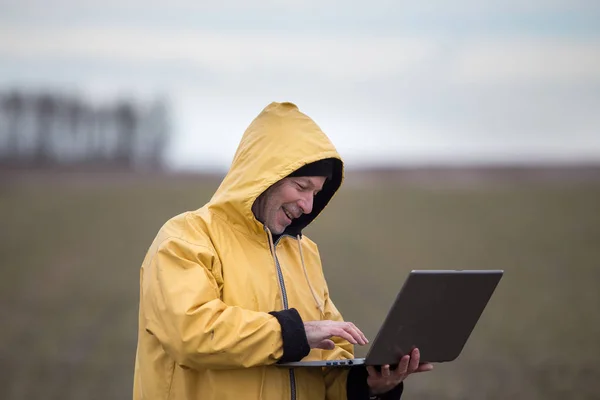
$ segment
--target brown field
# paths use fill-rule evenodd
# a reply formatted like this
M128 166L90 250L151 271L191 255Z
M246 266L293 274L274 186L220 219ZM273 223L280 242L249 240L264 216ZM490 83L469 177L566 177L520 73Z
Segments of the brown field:
M406 175L389 172L352 175L328 208L306 233L319 244L333 298L347 320L352 320L372 338L409 269L503 269L507 272L459 359L436 367L433 372L408 378L405 399L600 399L600 282L600 179L575 179L569 174L553 179L523 171L498 177L487 174L454 174L450 180L442 172ZM182 211L200 207L215 190L219 180L191 176L179 177L88 174L68 175L13 173L0 176L0 274L0 399L131 399L133 366L136 341L139 265L156 231L165 220ZM360 348L356 354L364 355L367 348Z

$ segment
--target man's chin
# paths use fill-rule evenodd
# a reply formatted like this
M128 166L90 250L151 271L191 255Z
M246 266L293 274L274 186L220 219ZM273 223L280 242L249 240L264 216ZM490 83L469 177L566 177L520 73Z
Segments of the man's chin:
M271 233L275 235L279 235L283 233L287 227L288 226L272 226L274 227L270 227L270 229Z

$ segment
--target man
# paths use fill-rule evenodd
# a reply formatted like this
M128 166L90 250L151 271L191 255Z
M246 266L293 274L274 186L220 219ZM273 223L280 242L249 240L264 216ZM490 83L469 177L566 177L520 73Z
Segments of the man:
M384 365L379 372L370 368L284 368L276 364L286 361L353 358L353 344L367 344L365 336L354 324L344 321L330 298L317 246L301 232L323 210L340 186L343 178L343 163L333 145L316 124L291 103L271 103L252 123L245 132L228 173L209 203L197 210L174 217L161 228L141 266L139 328L134 383L134 399L256 399L275 400L400 398L407 374L432 369L429 364L419 365L418 349L403 359L394 371Z

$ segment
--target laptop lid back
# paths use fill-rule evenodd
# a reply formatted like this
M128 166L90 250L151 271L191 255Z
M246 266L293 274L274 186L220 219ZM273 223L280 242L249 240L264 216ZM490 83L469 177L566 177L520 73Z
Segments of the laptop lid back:
M410 353L413 348L418 347L421 355L421 362L449 362L458 357L487 304L503 274L503 270L413 270L409 275L393 304L366 357L365 365L397 365L403 355Z

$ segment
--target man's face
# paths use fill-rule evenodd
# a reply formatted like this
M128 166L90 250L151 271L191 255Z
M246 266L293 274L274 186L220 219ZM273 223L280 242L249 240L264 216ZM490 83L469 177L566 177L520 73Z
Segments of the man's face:
M280 234L284 232L285 228L291 224L293 219L299 218L302 214L308 214L312 212L313 202L314 197L322 188L325 182L325 177L286 177L273 185L258 197L252 208L256 218L264 224L274 234Z

